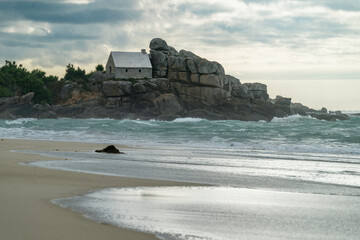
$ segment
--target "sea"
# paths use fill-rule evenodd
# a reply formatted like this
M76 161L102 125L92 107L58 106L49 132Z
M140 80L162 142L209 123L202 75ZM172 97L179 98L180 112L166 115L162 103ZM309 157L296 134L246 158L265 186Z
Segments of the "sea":
M65 160L26 163L38 167L103 175L197 183L198 186L164 187L111 188L94 191L82 196L52 200L54 204L80 212L86 217L98 222L153 234L163 240L244 239L360 239L360 117L353 116L347 121L328 122L304 116L295 115L284 118L275 118L270 122L248 122L233 120L211 121L198 118L180 118L173 121L94 119L30 119L0 120L0 138L8 138L101 143L127 146L120 155L102 154L93 152L27 151L50 157L59 157Z

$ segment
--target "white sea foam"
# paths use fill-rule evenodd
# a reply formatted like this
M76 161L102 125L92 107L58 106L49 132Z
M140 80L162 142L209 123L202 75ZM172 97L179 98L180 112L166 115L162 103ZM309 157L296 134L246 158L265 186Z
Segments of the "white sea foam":
M171 122L178 123L193 122L198 122L203 121L206 119L198 118L178 118L174 120Z
M271 122L292 122L297 121L303 119L312 119L316 120L316 119L310 116L304 116L300 115L296 114L298 115L293 115L282 118L280 118L274 117Z
M22 125L23 123L30 122L38 120L34 118L18 118L20 119L11 120L7 120L6 119L5 124L10 125Z
M222 240L245 239L280 239L305 239L358 239L360 232L358 225L360 203L357 197L351 197L293 193L224 187L156 187L154 188L141 188L107 189L91 193L81 197L53 200L54 203L83 213L96 221L145 232L156 234L162 239L183 240L198 240L213 239Z

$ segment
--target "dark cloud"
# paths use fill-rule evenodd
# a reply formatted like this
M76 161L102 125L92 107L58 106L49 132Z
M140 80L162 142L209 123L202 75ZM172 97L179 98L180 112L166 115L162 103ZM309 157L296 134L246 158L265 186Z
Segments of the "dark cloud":
M136 9L134 3L130 4L125 8L122 3L114 5L110 4L100 4L100 2L96 2L89 4L75 4L67 3L24 1L2 1L0 4L0 17L2 14L2 20L10 20L19 19L43 22L54 23L90 24L97 23L117 22L137 19L141 16L141 12ZM128 3L130 1L124 1Z
M74 29L69 28L68 30L64 31L59 31L52 33L44 35L38 35L18 33L2 33L0 36L0 41L3 43L7 43L8 46L22 46L15 43L23 42L25 47L40 47L39 43L46 44L50 44L56 42L66 41L81 40L94 40L100 37L96 35L86 34L79 34L72 30ZM9 43L14 41L14 44Z
M340 37L346 35L351 36L360 34L360 30L355 30L350 28L344 23L340 23L316 17L288 17L283 19L276 18L253 21L243 20L237 20L230 24L226 24L222 22L218 22L212 25L212 27L233 36L238 36L238 39L245 38L250 41L268 44L273 44L276 42L282 44L286 43L292 45L291 42L300 38L315 39L324 39L336 37ZM224 41L225 45L228 41Z
M278 48L288 51L299 52L317 48L316 44L322 44L327 41L341 41L335 39L356 39L360 34L360 28L356 27L353 14L347 15L347 12L359 10L359 1L321 0L297 0L292 1L270 0L237 0L248 5L239 4L237 9L235 0L229 1L192 1L138 0L98 0L85 4L74 4L69 1L45 0L0 0L0 59L5 58L10 60L23 59L28 59L40 65L45 64L50 67L54 65L63 66L70 62L74 62L86 64L106 59L109 50L117 50L136 49L140 46L146 46L153 37L160 36L179 47L198 45L212 48L232 46L238 48L264 47L270 49ZM358 49L350 43L351 47L347 49L349 57L358 56ZM340 14L336 13L333 18L329 15L324 16L328 10L330 15L333 10L341 10L346 12ZM320 6L328 8L320 10L319 17L311 9ZM280 13L275 4L280 2L279 6L289 14ZM345 22L341 16L347 16L351 22ZM325 52L337 52L333 48ZM308 52L315 56L317 52ZM285 16L280 18L277 14Z
M0 40L1 45L8 47L14 47L31 48L42 48L46 47L46 45L41 43L33 42L24 41L20 40L6 39L2 40Z

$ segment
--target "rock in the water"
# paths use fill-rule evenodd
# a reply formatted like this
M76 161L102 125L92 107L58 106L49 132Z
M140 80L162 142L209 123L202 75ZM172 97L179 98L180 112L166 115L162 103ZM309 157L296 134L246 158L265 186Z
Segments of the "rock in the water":
M313 114L309 114L313 117L320 120L330 121L343 120L349 120L349 116L345 114L336 115L334 114L319 113L321 114L311 113Z
M103 153L107 153L120 154L124 154L124 153L119 151L114 145L110 145L101 150L97 150L94 152Z
M324 106L319 112L322 113L326 113L324 114L328 113L328 111Z
M155 38L153 39L152 39L149 46L151 50L169 50L166 41L160 38Z

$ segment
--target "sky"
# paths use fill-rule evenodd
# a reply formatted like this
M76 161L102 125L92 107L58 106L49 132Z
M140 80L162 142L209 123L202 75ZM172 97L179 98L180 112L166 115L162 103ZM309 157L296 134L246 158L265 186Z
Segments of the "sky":
M360 110L360 0L170 0L51 0L0 0L0 66L7 60L16 61L30 70L39 68L50 74L64 76L66 64L71 63L91 72L99 62L105 65L110 51L139 51L143 48L147 49L152 38L161 37L178 50L185 49L193 52L202 57L221 63L225 69L226 73L239 78L241 82L261 82L267 84L271 98L280 95L293 98L293 102L300 102L314 108L326 107L332 110Z

